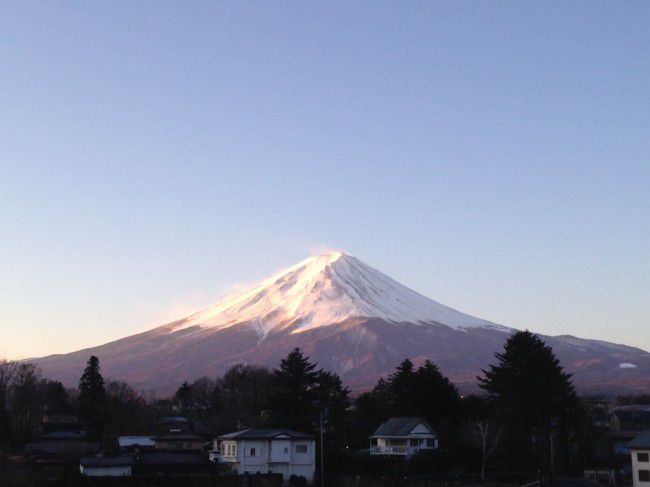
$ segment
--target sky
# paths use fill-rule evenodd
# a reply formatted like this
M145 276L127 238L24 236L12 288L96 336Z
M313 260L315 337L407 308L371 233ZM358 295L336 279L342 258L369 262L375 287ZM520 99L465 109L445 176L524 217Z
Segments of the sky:
M325 248L342 249L424 295L462 311L505 325L540 332L603 339L650 349L650 28L650 2L563 2L245 2L6 2L0 9L0 357L21 358L70 351L120 338L177 319Z

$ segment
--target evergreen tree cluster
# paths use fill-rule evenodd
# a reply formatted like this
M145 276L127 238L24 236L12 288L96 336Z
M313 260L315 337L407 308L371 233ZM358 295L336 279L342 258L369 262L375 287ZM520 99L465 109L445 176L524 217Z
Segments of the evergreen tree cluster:
M537 336L527 331L511 334L502 351L495 354L495 361L477 380L485 395L461 397L453 384L432 361L425 360L417 365L407 358L387 377L379 379L375 387L351 401L349 391L336 374L323 370L299 349L292 350L274 370L250 365L234 365L221 377L205 377L181 383L171 400L154 400L137 393L127 383L103 380L99 358L91 356L80 378L77 391L66 390L61 383L44 379L33 364L0 362L0 444L0 448L23 444L39 435L42 414L53 411L79 414L83 428L109 446L115 437L126 434L151 434L156 432L156 417L170 414L187 416L195 432L213 435L245 428L276 427L317 433L322 419L326 438L326 455L332 469L361 469L359 457L344 454L368 447L368 436L386 419L397 416L421 416L437 431L442 448L432 456L407 463L414 473L481 472L481 479L490 469L504 471L549 471L551 466L564 472L589 461L588 446L594 442L593 431L575 393L570 374L566 373L552 350ZM367 471L378 469L376 464Z

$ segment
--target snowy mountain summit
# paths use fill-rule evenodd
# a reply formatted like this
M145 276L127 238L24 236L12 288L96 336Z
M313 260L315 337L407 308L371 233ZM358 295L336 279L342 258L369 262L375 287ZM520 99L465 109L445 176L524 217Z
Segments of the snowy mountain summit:
M406 357L417 363L430 359L463 390L472 391L476 389L476 378L494 359L494 353L500 350L512 329L464 314L421 295L353 257L339 251L309 258L276 274L245 291L229 297L183 319L91 348L32 360L51 378L73 387L91 354L100 357L104 377L126 381L138 389L147 389L171 395L182 380L190 381L202 376L216 377L235 364L249 364L274 368L291 349L298 347L322 368L337 373L351 390L359 392L372 388L380 377L387 377ZM650 353L627 346L563 335L543 338L555 351L581 391L597 393L639 393L650 389Z
M223 329L241 323L253 324L263 338L273 331L285 330L297 334L315 328L339 323L352 318L377 318L390 322L422 325L441 324L457 329L484 327L497 327L504 330L509 329L457 311L419 294L348 254L336 251L308 258L289 268L278 273L245 291L225 299L187 318L173 328L171 332L194 327Z

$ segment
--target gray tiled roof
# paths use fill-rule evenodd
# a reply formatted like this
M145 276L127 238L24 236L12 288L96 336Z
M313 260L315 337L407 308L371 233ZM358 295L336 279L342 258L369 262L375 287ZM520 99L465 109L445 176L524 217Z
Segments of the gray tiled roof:
M220 436L219 439L270 439L281 435L296 439L314 439L315 437L311 434L285 429L247 429L245 430L239 431Z
M131 456L119 456L117 457L89 457L80 459L80 465L84 467L100 467L123 466L131 466L135 463Z
M433 430L427 422L422 417L393 417L381 424L373 434L372 436L406 436L419 424L425 425L434 435Z
M626 445L632 449L650 449L650 430L642 433Z

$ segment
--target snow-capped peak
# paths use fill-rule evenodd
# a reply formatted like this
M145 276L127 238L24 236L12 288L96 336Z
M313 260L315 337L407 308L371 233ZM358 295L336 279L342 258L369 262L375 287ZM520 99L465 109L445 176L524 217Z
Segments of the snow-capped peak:
M335 324L355 317L379 318L390 322L422 324L438 323L455 328L490 327L504 328L457 311L421 295L344 252L336 251L308 258L289 268L276 274L245 291L225 299L189 317L176 327L174 331L195 326L219 329L246 322L256 325L261 335L266 336L271 330L293 326L292 334L313 328Z

